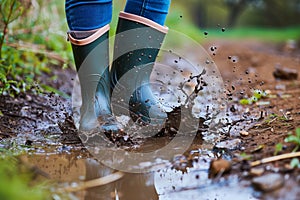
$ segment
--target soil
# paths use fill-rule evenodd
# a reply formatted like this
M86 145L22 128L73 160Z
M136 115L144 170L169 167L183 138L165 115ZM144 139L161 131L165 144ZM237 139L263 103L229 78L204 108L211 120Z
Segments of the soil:
M220 137L220 141L227 141L231 139L240 139L239 146L229 152L235 160L239 154L244 153L251 156L247 162L238 161L232 168L231 174L237 174L241 177L248 178L244 174L249 168L249 162L274 156L276 144L283 143L283 148L278 154L290 153L295 148L295 144L283 142L289 133L295 133L295 129L300 126L300 78L293 76L282 76L286 80L275 79L273 73L278 67L292 69L300 73L300 49L295 48L291 49L283 44L273 44L254 41L226 41L222 40L211 42L207 40L204 46L211 55L221 73L230 98L228 102L228 115L252 115L255 123L245 124L238 122L234 125L242 127L243 133L237 132L225 134ZM28 146L32 141L41 140L45 141L49 138L53 137L63 143L74 145L80 145L80 141L77 136L77 131L73 123L70 98L64 98L54 94L36 94L30 93L18 95L15 99L9 96L0 96L0 110L3 114L0 118L0 141L18 137L23 139ZM63 70L59 67L53 66L51 75L45 74L45 83L62 91L68 95L72 94L72 86L76 72L70 68ZM291 169L289 165L291 158L261 165L266 171L280 173L287 175L292 179L294 187L299 187L299 169ZM238 101L242 98L251 97L253 88L267 91L269 96L249 105L241 105ZM272 194L268 193L267 198L282 199L292 186L286 185L282 189ZM51 81L49 77L54 74L58 76L57 81ZM217 47L211 52L211 46ZM299 189L296 193L300 193Z
M219 68L221 73L228 88L233 94L233 104L229 107L232 114L237 112L243 115L248 115L255 116L255 123L244 127L245 134L240 133L237 137L233 137L227 136L224 140L235 138L241 139L241 146L231 152L239 155L243 153L251 156L249 162L271 157L277 154L291 153L296 145L284 142L284 139L291 133L295 134L295 129L300 126L300 83L299 79L300 61L300 56L299 49L289 49L283 44L276 44L259 43L255 41L249 41L236 43L231 41L213 41L219 45L217 53L213 58ZM281 189L264 194L266 199L296 199L300 192L300 190L292 191L294 187L299 187L299 169L292 170L289 165L291 158L282 160L258 166L258 168L263 169L269 173L274 172L284 174L290 182ZM259 89L269 92L269 98L264 98L251 105L239 106L234 97L242 98L251 97L252 89ZM280 80L278 76L274 76L277 67L286 71L295 70L296 73L287 77L284 74ZM283 145L282 150L276 153L276 145L280 143ZM241 168L247 169L247 165L237 167L237 173L241 173ZM207 48L216 44L210 43ZM234 92L231 86L235 87ZM245 174L244 178L250 174ZM292 77L296 74L298 77Z

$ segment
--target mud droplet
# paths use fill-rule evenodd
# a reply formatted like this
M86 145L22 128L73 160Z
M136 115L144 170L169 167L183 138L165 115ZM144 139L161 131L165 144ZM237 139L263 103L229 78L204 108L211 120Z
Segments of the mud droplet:
M232 57L230 56L228 56L228 58L230 61Z
M245 74L249 74L249 71L247 70L246 69Z
M231 113L232 112L236 112L236 109L233 104L230 108Z
M176 63L178 63L178 61L176 60L173 61Z
M220 29L223 31L221 32L225 32L225 28Z

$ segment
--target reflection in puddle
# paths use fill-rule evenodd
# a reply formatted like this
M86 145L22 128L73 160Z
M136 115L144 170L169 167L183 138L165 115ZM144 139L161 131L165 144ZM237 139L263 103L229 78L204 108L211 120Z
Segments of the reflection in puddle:
M209 161L213 158L213 154L209 151L200 150L194 144L192 149L198 149L191 151L191 154L196 155L197 158L192 161L192 167L188 167L180 171L175 162L167 164L154 172L145 174L124 173L122 178L114 182L74 193L77 199L96 200L109 199L132 200L153 200L158 199L162 200L201 199L231 199L255 199L252 194L253 192L248 182L239 182L238 176L230 176L227 178L221 178L215 182L208 178ZM93 180L102 177L107 176L117 171L103 165L93 158L89 156L90 155L81 149L56 154L50 153L42 154L25 155L24 160L36 166L41 170L47 173L50 178L58 181L61 187L77 185L83 181Z

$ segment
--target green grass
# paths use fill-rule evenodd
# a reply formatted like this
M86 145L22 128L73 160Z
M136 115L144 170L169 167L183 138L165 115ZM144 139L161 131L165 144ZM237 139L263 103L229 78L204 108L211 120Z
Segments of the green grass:
M268 42L283 42L290 39L293 40L300 40L300 26L298 27L274 28L260 28L258 27L240 28L225 29L225 32L222 32L221 29L211 29L207 30L209 39L236 39L240 40L245 39L253 39L262 40Z
M21 155L24 150L22 150L14 144L12 144L12 147L8 149L0 147L0 199L11 200L21 199L24 200L29 200L33 199L40 200L52 199L51 197L50 188L53 186L47 181L42 181L36 178L34 171L27 166L22 163L16 156Z

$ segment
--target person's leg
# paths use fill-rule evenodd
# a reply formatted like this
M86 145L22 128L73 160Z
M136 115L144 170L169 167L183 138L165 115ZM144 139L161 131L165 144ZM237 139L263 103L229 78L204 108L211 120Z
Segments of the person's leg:
M80 111L80 130L91 130L97 127L103 128L106 131L116 131L120 129L112 118L110 103L110 84L109 67L108 38L109 24L112 14L112 0L92 0L88 1L70 0L66 0L66 13L68 25L70 29L68 36L71 43L76 67L78 74L81 88L82 104Z
M88 31L98 29L110 23L112 16L112 0L91 0L87 1L83 0L66 0L65 5L65 9L67 21L70 30L73 31Z
M120 13L115 41L114 54L114 59L111 71L111 75L112 87L121 88L137 88L133 93L129 101L129 109L131 112L131 116L135 121L139 120L146 123L156 123L160 124L164 122L167 116L159 102L152 92L149 82L151 72L164 37L168 30L168 27L163 26L170 4L170 0L128 0L125 8L125 12ZM120 78L134 68L136 73L130 73L134 75L118 85ZM133 85L137 87L132 87Z
M171 0L127 0L124 12L133 14L141 16L151 20L161 25L164 25L168 12L170 6Z

